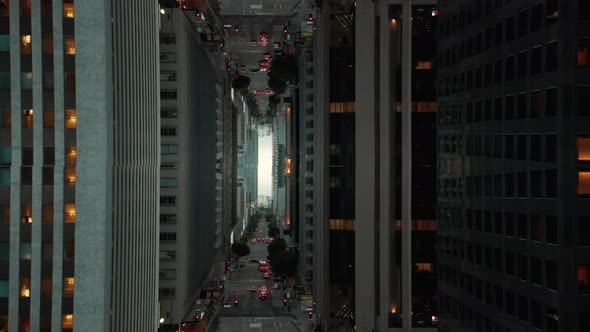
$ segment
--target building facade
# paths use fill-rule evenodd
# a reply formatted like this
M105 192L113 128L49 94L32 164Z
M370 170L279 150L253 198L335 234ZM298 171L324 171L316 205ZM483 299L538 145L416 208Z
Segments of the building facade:
M225 95L217 59L208 50L206 44L201 42L200 36L195 30L195 19L191 13L177 8L166 8L165 13L161 15L160 42L161 130L160 223L160 267L159 280L160 318L164 318L163 325L173 325L181 322L202 291L211 287L211 281L219 278L219 261L224 255L223 248L224 234L222 225L224 197L231 197L228 186L224 186L221 174L231 170L222 167L224 139L232 140L230 135L224 136L223 100Z
M155 331L157 326L158 214L159 179L158 52L158 9L155 3L95 1L4 1L0 1L0 86L2 119L1 138L2 159L0 193L2 216L0 236L0 329L11 331L37 331L106 330ZM135 33L132 27L139 27L140 33Z
M590 269L588 183L588 145L590 76L589 72L590 10L588 1L449 1L440 7L438 64L438 103L439 235L441 331L588 331Z

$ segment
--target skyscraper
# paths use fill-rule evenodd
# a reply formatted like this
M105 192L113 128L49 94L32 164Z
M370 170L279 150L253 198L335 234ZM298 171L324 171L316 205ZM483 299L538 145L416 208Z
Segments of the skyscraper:
M539 1L448 1L440 7L438 64L438 101L439 235L441 331L588 331L590 269L588 184L589 72L590 10L588 1L543 0Z
M0 252L0 329L50 331L92 330L154 331L157 324L157 307L159 159L158 9L156 4L137 1L93 1L3 0L0 5L0 109L2 113L0 185L0 204L2 211Z

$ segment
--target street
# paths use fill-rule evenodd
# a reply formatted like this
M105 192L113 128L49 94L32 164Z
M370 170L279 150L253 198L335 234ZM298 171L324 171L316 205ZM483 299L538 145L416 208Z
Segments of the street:
M232 279L226 278L224 297L227 296L227 303L221 305L218 316L211 326L210 331L221 331L225 332L236 331L298 331L296 319L290 303L283 305L283 291L272 289L274 283L283 284L279 282L273 282L273 278L263 279L263 272L258 271L259 263L250 261L253 259L258 261L267 259L267 244L262 241L255 243L250 242L250 255L243 257L245 266L236 268L232 266ZM268 238L268 227L265 221L259 221L256 233L256 238ZM260 299L259 295L261 286L267 286L269 293L267 299ZM256 293L250 290L252 286L256 287ZM240 302L237 306L233 303L236 299Z

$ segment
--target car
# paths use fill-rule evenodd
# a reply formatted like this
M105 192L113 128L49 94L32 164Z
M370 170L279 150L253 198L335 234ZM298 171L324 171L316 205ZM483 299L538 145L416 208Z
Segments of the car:
M250 292L256 292L257 290L256 286L252 286L251 288L250 286Z
M253 240L252 238L252 242L254 245L257 241L255 237Z
M268 288L265 286L261 286L260 291L268 291Z
M274 275L273 274L272 270L267 269L266 274L268 274L270 276Z
M269 279L270 277L270 275L268 273L264 273L263 276L264 279Z
M268 295L268 293L266 292L260 292L259 297L261 299L267 299Z
M276 284L273 284L272 289L275 290L280 290L281 287L280 286L278 283L274 283Z
M267 239L263 241L268 244L272 242L271 241L270 239Z

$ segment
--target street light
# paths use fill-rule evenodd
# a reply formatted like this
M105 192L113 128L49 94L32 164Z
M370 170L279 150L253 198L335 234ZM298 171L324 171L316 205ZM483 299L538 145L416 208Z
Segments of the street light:
M164 323L165 319L164 318L160 318L159 323L162 324Z

